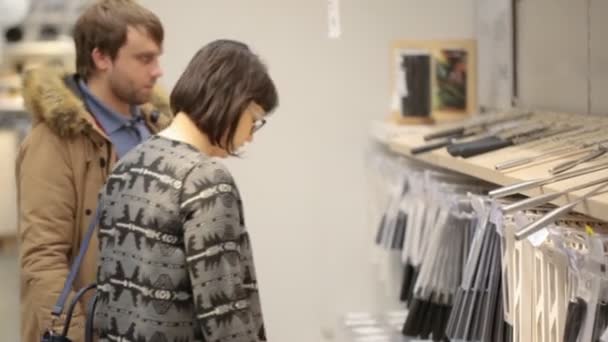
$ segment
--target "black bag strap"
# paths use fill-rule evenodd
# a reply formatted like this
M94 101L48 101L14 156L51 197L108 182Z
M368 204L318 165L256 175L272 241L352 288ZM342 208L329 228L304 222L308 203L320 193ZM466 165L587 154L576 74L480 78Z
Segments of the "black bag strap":
M89 302L88 307L88 312L85 327L85 338L84 342L94 342L93 334L94 330L94 315L98 299L98 295L96 292Z
M95 231L96 226L99 220L101 212L101 205L98 205L95 215L91 221L81 245L79 252L70 269L68 276L66 279L63 289L51 313L53 316L60 317L63 312L65 304L70 293L75 279L79 271L83 259L87 251L91 239Z
M80 289L76 294L70 303L68 307L68 311L66 313L66 318L61 336L68 336L69 329L73 314L73 311L78 303L78 302L83 295L90 290L96 289L96 284L94 283Z

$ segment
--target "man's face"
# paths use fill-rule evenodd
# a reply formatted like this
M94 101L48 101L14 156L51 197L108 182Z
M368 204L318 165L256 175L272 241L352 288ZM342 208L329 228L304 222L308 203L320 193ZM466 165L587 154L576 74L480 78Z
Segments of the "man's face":
M122 100L123 102L136 105L145 103L150 100L154 86L158 78L162 77L162 72L159 62L159 58L162 52L162 46L159 46L148 34L144 29L139 28L129 27L125 44L119 49L115 58L108 69L107 79L110 87L115 96Z

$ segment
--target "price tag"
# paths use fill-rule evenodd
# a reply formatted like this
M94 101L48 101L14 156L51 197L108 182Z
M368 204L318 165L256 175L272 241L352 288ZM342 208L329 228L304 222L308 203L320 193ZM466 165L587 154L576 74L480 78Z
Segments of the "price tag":
M528 241L535 247L540 247L543 243L547 238L549 234L549 231L545 228L542 229L533 234L528 237Z
M341 35L340 10L339 12L339 0L328 0L328 12L329 38L336 39L340 37Z

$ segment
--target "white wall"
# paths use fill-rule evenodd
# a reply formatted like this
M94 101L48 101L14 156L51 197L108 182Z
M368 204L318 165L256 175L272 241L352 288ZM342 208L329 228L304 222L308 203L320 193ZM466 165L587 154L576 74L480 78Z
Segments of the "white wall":
M588 104L588 83L587 78L588 72L587 9L588 1L549 0L519 1L516 6L517 16L517 42L517 72L518 98L521 104L528 107L586 113L589 111Z
M370 228L366 223L366 203L364 154L370 120L386 117L389 106L389 45L393 39L468 38L473 36L473 0L341 0L342 38L334 41L327 38L327 0L261 0L253 1L141 0L159 15L166 27L164 67L166 72L164 84L171 87L191 57L202 45L216 38L235 38L250 44L266 61L279 89L281 105L276 114L258 135L248 158L229 163L244 196L247 219L252 235L270 341L308 342L321 340L320 325L331 325L340 313L350 310L364 310L380 306L376 275L370 259Z
M605 38L608 31L608 23L605 19L608 12L608 2L601 0L572 1L564 0L529 0L518 1L516 6L517 16L518 45L517 49L518 97L522 106L580 113L589 113L606 115L608 111L608 99L605 95L605 90L608 83L608 45Z

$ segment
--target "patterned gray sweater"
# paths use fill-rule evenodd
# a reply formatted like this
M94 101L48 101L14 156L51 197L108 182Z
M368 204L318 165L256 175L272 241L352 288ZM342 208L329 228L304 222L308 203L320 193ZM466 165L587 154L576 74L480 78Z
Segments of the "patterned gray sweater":
M98 276L98 302L95 317L95 325L101 341L140 342L188 342L192 341L225 342L258 341L263 332L263 323L249 237L245 228L241 200L236 186L230 174L224 166L202 154L189 145L157 136L153 136L124 156L114 169L100 195L102 209L99 228L100 250L100 262Z

